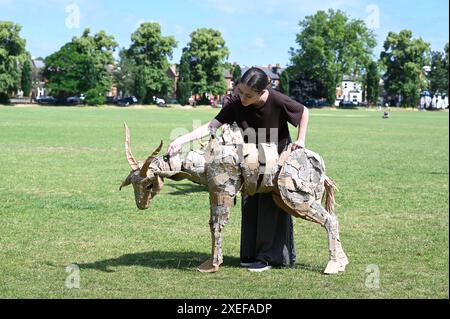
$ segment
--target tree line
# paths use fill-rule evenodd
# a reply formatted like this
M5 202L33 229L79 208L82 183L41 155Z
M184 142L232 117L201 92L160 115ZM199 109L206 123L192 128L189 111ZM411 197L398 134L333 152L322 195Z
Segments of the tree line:
M141 24L131 36L130 47L119 49L119 60L115 61L113 53L119 48L115 38L104 31L93 34L86 28L80 37L74 37L57 51L44 58L45 67L43 74L47 81L46 86L52 94L61 99L70 96L85 93L87 104L96 105L104 103L106 94L114 82L124 95L134 95L144 103L152 103L152 96L170 96L176 91L179 102L184 106L192 95L204 96L208 93L221 96L226 93L226 83L223 75L226 68L236 81L241 74L239 65L227 62L230 52L220 32L210 28L199 28L191 33L189 42L182 50L181 60L177 66L179 75L176 87L167 73L174 50L178 44L174 36L164 36L158 23L150 22ZM384 82L384 88L388 96L402 96L401 103L405 106L415 106L422 90L427 90L448 94L448 42L442 52L431 51L430 44L419 38L414 38L412 31L389 32L384 42L383 49L378 59L374 57L373 50L377 44L374 32L367 27L364 21L350 18L343 11L331 9L327 11L319 11L299 22L299 31L296 37L297 48L290 47L290 64L280 76L281 90L287 95L296 95L301 99L307 97L324 98L333 106L336 96L336 86L340 84L344 75L349 75L364 85L365 99L372 105L378 102L380 77ZM31 90L31 54L26 51L24 39L20 37L21 26L12 22L0 21L0 103L8 102L9 96L20 89L28 96ZM114 72L107 68L114 64ZM424 66L430 66L430 70L424 70Z

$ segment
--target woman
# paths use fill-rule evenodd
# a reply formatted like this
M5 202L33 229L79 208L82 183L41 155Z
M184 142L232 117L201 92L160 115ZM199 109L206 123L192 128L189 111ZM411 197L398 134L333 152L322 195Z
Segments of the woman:
M222 108L221 112L210 122L185 135L178 138L169 145L168 154L171 155L179 150L183 144L203 137L226 123L231 124L235 121L240 129L244 131L244 142L259 143L277 143L279 155L291 142L287 122L299 127L296 141L292 145L292 150L304 148L309 117L309 112L306 107L281 93L269 88L269 79L263 70L253 67L244 73L237 86L238 96L231 97L227 102L227 106ZM241 265L252 271L258 272L269 269L273 266L289 266L295 263L295 253L292 217L280 209L274 202L270 193L263 193L250 196L242 195L242 206L241 251L240 253Z

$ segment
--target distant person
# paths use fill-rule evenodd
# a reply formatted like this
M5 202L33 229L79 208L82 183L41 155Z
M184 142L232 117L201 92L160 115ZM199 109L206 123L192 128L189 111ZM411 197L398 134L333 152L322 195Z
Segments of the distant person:
M425 107L425 96L422 95L420 99L419 109L420 111L424 111Z
M426 109L430 108L432 101L432 99L430 95L427 95L425 99L425 107Z
M436 109L437 107L437 96L435 95L434 94L431 104L432 109Z
M441 96L441 94L439 94L437 98L437 103L436 101L437 107L437 109L441 109L445 108L443 106L443 100Z

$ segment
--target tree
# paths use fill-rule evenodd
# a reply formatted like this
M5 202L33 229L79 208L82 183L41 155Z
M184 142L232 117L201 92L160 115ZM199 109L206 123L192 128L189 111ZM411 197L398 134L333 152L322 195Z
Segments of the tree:
M29 96L32 88L32 71L30 58L26 59L22 67L21 82L21 89L23 92L24 96Z
M91 105L96 105L104 103L106 93L111 89L112 83L112 77L107 70L108 65L114 63L113 52L118 45L114 40L114 36L108 36L103 30L91 37L89 29L85 29L81 37L74 37L71 42L67 43L58 51L50 55L44 60L46 65L44 73L48 80L48 87L59 99L63 99L71 95L85 94L87 103Z
M47 88L59 99L63 99L69 96L84 93L89 89L92 81L90 71L94 66L92 57L79 51L74 43L70 42L65 44L61 49L45 58L44 62L46 66L43 72L45 77L48 79Z
M211 93L214 95L220 95L226 93L226 82L223 75L225 59L229 56L229 51L220 32L213 29L201 28L194 31L191 35L191 40L188 44L184 53L189 62L190 76L192 84L192 94L199 94L203 97L207 93Z
M190 75L190 70L188 56L185 54L186 48L185 48L181 57L179 68L179 79L177 85L177 99L181 105L185 105L189 103L189 100L192 94L192 85Z
M376 62L375 61L371 61L368 66L367 69L365 84L366 84L366 97L369 104L370 105L376 105L378 101L379 91L379 84L380 78L378 70L378 66Z
M126 58L129 59L131 76L135 79L134 88L135 95L145 103L149 103L153 101L153 96L166 96L171 94L173 85L172 81L166 73L170 66L168 58L172 58L173 50L176 46L176 39L172 36L162 36L159 23L142 23L138 29L131 35L131 46L126 52Z
M313 15L307 17L299 23L301 30L295 39L300 48L290 50L291 60L294 67L292 78L300 78L299 73L303 73L301 78L308 82L317 82L312 85L324 89L321 97L325 97L330 104L334 104L336 93L336 87L342 80L344 74L356 77L361 76L361 71L371 59L372 51L376 44L375 37L372 31L368 29L362 20L351 20L340 10L335 11L331 9L327 12L319 11Z
M288 71L285 70L281 73L280 78L280 91L286 95L290 95L290 86L289 82L290 80Z
M448 62L448 43L444 47L444 52L434 51L431 54L431 70L429 74L430 85L430 89L433 93L437 92L442 93L446 93L448 97L448 79L449 75Z
M445 64L445 68L448 69L449 67L449 43L446 43L444 50L445 54L445 60L444 58Z
M381 52L380 59L386 68L386 72L384 75L384 83L385 89L390 96L401 96L401 106L415 106L420 96L420 91L423 86L421 79L423 72L423 67L430 64L430 47L428 43L424 42L421 38L417 39L412 39L412 31L408 30L403 30L399 33L389 32L383 46L384 51Z
M129 58L126 49L122 49L119 53L119 59L115 74L114 75L115 81L117 88L123 96L137 95L135 75L137 74L137 67L131 58ZM145 95L145 92L142 93Z
M232 79L235 84L239 79L240 79L242 75L242 71L240 65L236 63L236 64L233 65L232 74Z
M320 82L311 78L307 73L300 71L296 71L292 66L287 68L284 72L288 72L290 80L289 82L290 94L298 101L305 103L309 98L313 98L318 99L323 97L326 92L324 85Z
M21 67L29 55L28 54L25 49L26 41L20 37L21 26L12 22L4 21L0 21L0 103L9 103L9 95L20 88L21 84Z

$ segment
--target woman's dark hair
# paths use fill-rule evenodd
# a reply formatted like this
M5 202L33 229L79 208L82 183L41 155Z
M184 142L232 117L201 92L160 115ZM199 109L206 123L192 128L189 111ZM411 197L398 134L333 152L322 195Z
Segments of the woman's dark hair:
M264 71L256 67L251 67L253 68L248 69L242 76L239 81L239 83L245 85L249 87L253 90L257 92L261 92L268 87L269 81L268 77Z

